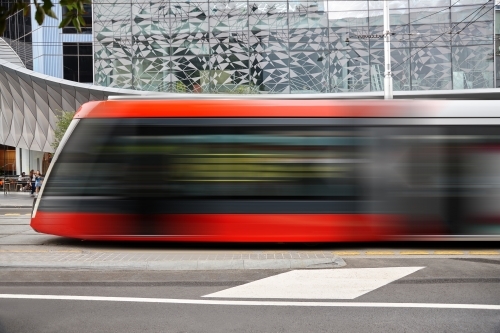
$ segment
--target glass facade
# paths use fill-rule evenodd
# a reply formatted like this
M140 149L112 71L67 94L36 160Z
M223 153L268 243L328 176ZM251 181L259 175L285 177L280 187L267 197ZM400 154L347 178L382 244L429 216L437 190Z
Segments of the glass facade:
M496 79L496 87L500 89L500 0L497 0L495 15L495 47Z
M4 39L17 54L27 69L33 69L33 58L32 35L32 31L31 18L28 16L24 16L22 11L18 11L17 13L6 18L6 28L4 34L0 36L0 37ZM0 7L9 8L15 4L16 0L0 0Z
M355 1L335 0L316 1L300 0L284 0L270 1L256 0L206 1L197 0L141 1L94 0L94 48L95 84L104 86L166 92L222 93L321 93L382 91L383 87L383 1ZM494 88L494 0L487 0L391 0L392 60L395 90L425 90Z
M60 78L89 83L93 82L92 39L92 5L85 5L86 12L83 16L87 26L82 29L82 33L77 34L75 28L71 26L62 29L58 28L60 21L67 9L55 1L53 9L57 19L46 16L42 25L38 25L35 19L35 6L31 4L30 15L24 16L22 10L12 15L6 19L6 29L2 37L13 49L27 68L36 72ZM11 6L17 1L13 0L0 0L0 6ZM81 47L69 47L74 44ZM82 50L81 45L87 46Z

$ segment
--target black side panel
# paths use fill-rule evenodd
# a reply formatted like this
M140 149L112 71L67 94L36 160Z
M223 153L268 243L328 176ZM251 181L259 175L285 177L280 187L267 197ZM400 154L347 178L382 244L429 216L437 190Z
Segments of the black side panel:
M76 211L125 212L147 214L152 212L171 213L329 213L337 212L352 213L357 211L355 203L359 196L356 172L363 159L360 147L368 143L352 126L333 125L335 120L327 119L95 119L82 119L58 159L45 188L39 210L64 211Z
M112 211L125 214L137 213L137 207L142 205L145 209L140 213L147 214L216 214L220 213L231 214L344 214L356 211L356 201L331 201L327 200L315 201L293 200L181 200L143 199L126 199L79 197L68 198L52 197L44 197L43 210L49 212L66 212L105 213Z

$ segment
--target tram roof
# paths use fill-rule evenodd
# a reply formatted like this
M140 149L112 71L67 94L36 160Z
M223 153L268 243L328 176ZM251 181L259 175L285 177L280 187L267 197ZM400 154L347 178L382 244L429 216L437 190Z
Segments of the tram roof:
M462 100L458 101L436 100L344 100L320 98L301 95L291 95L275 97L251 98L244 96L220 95L204 96L185 95L180 96L176 95L159 95L155 96L111 98L107 101L96 101L83 104L75 115L75 119L88 118L437 118L500 118L500 101L492 101Z

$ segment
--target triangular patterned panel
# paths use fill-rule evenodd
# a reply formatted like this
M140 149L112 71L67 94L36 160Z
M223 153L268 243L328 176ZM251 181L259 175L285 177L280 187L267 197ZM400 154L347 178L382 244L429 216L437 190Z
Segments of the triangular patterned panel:
M21 94L21 88L18 82L13 77L12 79L8 73L7 75L9 78L9 82L10 90L13 100L13 104L17 104L17 107L21 108L23 104L23 98Z
M15 105L14 103L13 113L13 117L12 121L10 125L10 135L16 144L18 142L22 133L21 129L24 122L23 108L19 108L16 103Z
M2 115L6 122L10 123L12 120L13 115L12 113L13 103L13 99L11 95L7 92L7 89L2 89L2 87L0 87L0 92L3 99L2 100L2 108L0 112Z
M23 136L22 135L20 140L19 140L17 144L17 148L28 149L29 149L29 146L25 140L25 137Z
M40 143L40 148L42 148L41 151L43 151L43 149L47 143L47 137L46 132L40 131L37 135L38 140Z
M45 146L43 148L43 152L49 153L53 153L55 152L54 148L50 145L48 140L47 139Z
M9 134L5 140L4 145L13 146L17 145L16 144L16 141L10 133Z
M54 142L54 132L53 130L49 130L49 131L47 134L47 138L45 146L43 148L45 152L54 152L54 148L51 145L52 142Z
M88 101L89 101L90 93L91 92L87 89L82 89L76 88L75 91L75 112L80 106L80 105Z
M32 82L30 76L24 73L17 72L18 80L19 83L24 91L33 98L32 93L33 88L32 87Z
M63 87L62 87L61 91L62 99L62 104L63 110L68 111L75 111L75 88L71 87L65 87L67 86Z
M24 140L25 141L27 146L22 148L26 148L29 149L33 140L34 136L34 128L29 128L31 127L27 126L27 122L25 121L24 125L23 123L23 129L22 127Z
M38 123L35 127L34 135L33 140L30 147L31 150L42 151L41 147L42 148L43 147L40 143L40 129L38 125Z
M9 128L8 123L5 119L3 112L0 112L0 141L1 143L5 142L5 140L9 132ZM0 107L2 107L4 100L3 96L0 95Z
M54 130L56 128L58 119L57 118L55 112L52 112L52 110L49 114L49 132Z
M11 109L13 101L12 98L10 91L10 86L6 75L0 71L0 91L3 96L5 96L5 98L4 103L5 101L4 107Z
M61 110L62 108L62 99L61 92L60 94L61 89L60 85L55 83L48 83L47 86L48 99L49 103L49 108L53 110Z
M89 101L104 100L105 98L103 93L95 90L91 90L90 94Z
M42 111L41 111L38 107L36 111L37 113L37 125L40 126L42 132L44 137L46 137L46 134L49 128L49 122L48 118L46 118Z
M20 85L18 81L18 78L15 71L9 68L7 69L4 70L5 76L6 77L9 85L10 85L12 91L13 87L12 89L13 86L15 90L20 91Z
M32 110L36 110L38 108L43 113L46 118L49 116L52 111L49 109L48 102L48 94L45 94L45 97L40 96L38 92L36 91L34 91L35 98L35 102L36 104L34 109ZM37 113L35 112L34 112L35 114Z
M36 127L36 106L34 110L25 110L24 115L24 124L27 128L31 136L33 134ZM31 142L31 140L27 140L27 142Z
M22 94L24 103L26 109L33 110L35 109L35 100L34 91L31 85L27 84L27 83L20 79L19 81L21 85Z

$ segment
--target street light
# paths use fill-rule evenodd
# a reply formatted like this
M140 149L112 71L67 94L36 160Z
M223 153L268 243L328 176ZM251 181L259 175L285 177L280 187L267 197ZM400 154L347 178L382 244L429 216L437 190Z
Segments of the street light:
M384 76L384 99L393 99L393 87L391 67L391 62L390 39L391 35L390 28L390 23L389 0L383 0L384 2L384 54L385 71Z

